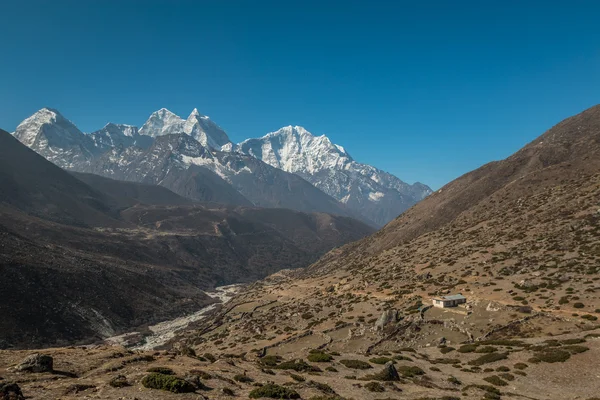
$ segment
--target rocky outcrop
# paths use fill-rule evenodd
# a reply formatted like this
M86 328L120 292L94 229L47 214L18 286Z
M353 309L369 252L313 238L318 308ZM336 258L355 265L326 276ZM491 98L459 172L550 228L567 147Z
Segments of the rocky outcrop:
M21 363L16 366L16 371L41 373L46 372L53 372L53 359L51 356L45 355L39 353L35 353L25 358Z

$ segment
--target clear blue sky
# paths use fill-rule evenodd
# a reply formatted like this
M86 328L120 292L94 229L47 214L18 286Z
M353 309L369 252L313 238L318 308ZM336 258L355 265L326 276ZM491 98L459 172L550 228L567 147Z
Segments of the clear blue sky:
M94 131L108 122L142 124L151 112L164 106L185 117L195 107L221 125L234 141L262 135L287 124L302 125L315 134L326 134L335 142L345 146L356 160L378 166L409 182L422 181L436 189L456 177L491 160L504 158L562 119L600 102L600 1L370 1L216 0L212 1L4 0L0 5L2 32L0 39L0 127L12 131L19 122L43 106L57 108L84 131Z

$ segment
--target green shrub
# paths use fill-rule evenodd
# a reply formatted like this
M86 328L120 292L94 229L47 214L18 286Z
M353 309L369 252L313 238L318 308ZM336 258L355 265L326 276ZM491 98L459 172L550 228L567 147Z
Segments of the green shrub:
M370 362L376 364L383 365L390 361L392 361L393 360L387 357L376 357L369 360Z
M521 370L525 369L529 366L527 364L523 363L516 363L515 365L514 363L514 368Z
M295 374L291 373L293 374L290 374L290 377L294 380L298 382L304 382L305 380L305 378L303 376Z
M326 353L322 352L312 352L307 356L308 361L313 362L329 362L334 359L333 358L332 356Z
M366 384L365 385L364 387L368 390L372 392L384 392L385 390L384 386L377 382L370 382Z
M473 352L477 349L477 345L475 344L468 344L460 347L457 351L461 353L468 353Z
M347 368L356 369L369 369L373 367L368 363L364 361L358 360L353 360L347 359L345 360L340 360L340 363L347 367Z
M308 382L308 385L314 387L323 392L329 394L335 394L335 392L328 384L317 382L312 380Z
M446 380L449 382L456 385L460 385L462 384L460 380L457 378L453 376L451 376Z
M498 375L505 380L509 381L513 381L515 379L514 375L513 375L509 373L503 373Z
M300 395L295 391L291 389L280 386L275 384L269 383L255 389L250 392L249 397L254 399L261 398L284 399L299 399Z
M439 348L441 353L444 354L446 354L455 350L455 348L446 346Z
M571 339L567 339L560 341L561 344L566 345L571 345L578 344L586 342L586 340L581 338L575 338Z
M248 383L255 382L253 381L255 380L248 376L240 374L238 374L233 377L233 379L236 381L242 383Z
M510 371L510 368L509 368L505 366L501 366L497 368L496 367L496 371L501 372L506 372Z
M399 366L396 368L399 374L405 377L413 377L421 375L424 375L425 373L422 369L416 366Z
M497 351L497 348L496 348L492 346L481 346L483 347L479 347L474 351L477 353L492 353Z
M279 369L286 370L293 370L297 372L321 372L321 369L313 366L300 359L296 360L285 361L273 368Z
M583 303L579 302L573 304L573 307L576 308L580 309L585 307L585 305Z
M477 366L498 361L505 359L509 358L508 357L507 353L488 353L476 359L469 361L468 364Z
M557 349L553 349L548 351L535 353L533 357L528 361L535 363L545 362L547 363L564 362L570 358L570 353L566 351Z
M329 366L324 369L330 372L338 372L338 371L335 367L331 366Z
M216 357L210 353L206 353L202 356L206 359L212 363L214 363L216 361Z
M274 355L265 355L264 357L260 358L259 363L267 367L275 367L279 364L278 363L282 361L282 357Z
M229 388L222 388L222 391L224 395L230 396L234 396L235 394L233 390Z
M190 383L182 379L175 377L171 375L166 375L158 373L151 373L145 376L142 380L142 385L147 388L164 390L175 393L186 393L195 391L195 387Z
M589 348L585 346L579 345L572 345L568 346L564 346L562 349L567 351L573 355L573 354L577 354L585 352L589 350Z
M167 375L175 375L174 371L172 369L165 367L151 367L146 370L146 372L153 372L162 374Z
M500 386L506 386L509 384L498 376L494 375L492 376L491 376L483 378L486 382L493 384L491 385Z

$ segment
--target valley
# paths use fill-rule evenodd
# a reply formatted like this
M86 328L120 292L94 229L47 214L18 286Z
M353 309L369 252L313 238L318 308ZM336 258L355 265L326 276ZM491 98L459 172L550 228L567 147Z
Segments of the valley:
M42 349L57 361L56 373L22 373L15 367L22 358L39 350L9 350L0 352L0 374L31 396L71 398L196 398L215 399L239 398L366 399L527 399L540 400L564 398L595 399L600 388L597 359L600 355L600 269L600 105L561 122L507 159L487 164L451 182L399 216L379 231L354 240L347 236L338 238L348 244L336 246L305 268L260 270L267 277L252 279L225 304L163 326L149 327L159 338L150 335L149 346L128 342L97 342L91 345ZM315 249L323 236L297 238L297 220L282 224L290 211L204 205L150 206L137 204L120 212L119 224L135 224L135 231L125 226L103 227L97 234L123 236L145 236L147 240L197 234L205 226L205 235L237 239L256 233L251 249L267 231L259 227L279 223L278 233L292 237L299 248ZM241 220L213 225L210 213L234 211ZM465 298L464 304L449 308L432 307L434 298ZM355 232L356 220L327 216L326 220L348 225L345 232ZM256 268L266 265L258 256Z

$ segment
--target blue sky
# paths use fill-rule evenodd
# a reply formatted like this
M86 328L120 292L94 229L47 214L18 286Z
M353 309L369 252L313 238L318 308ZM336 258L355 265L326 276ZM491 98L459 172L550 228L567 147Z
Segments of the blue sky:
M600 102L600 2L596 1L309 1L239 1L231 0L197 1L56 0L52 1L6 0L0 4L3 26L0 41L0 127L11 131L22 120L43 106L55 107L85 131L94 131L108 122L142 124L151 112L164 106L185 117L195 107L221 125L234 141L265 134L285 125L302 125L315 134L325 134L348 150L356 160L382 168L411 183L418 180L436 188L489 161L504 158L564 118Z

